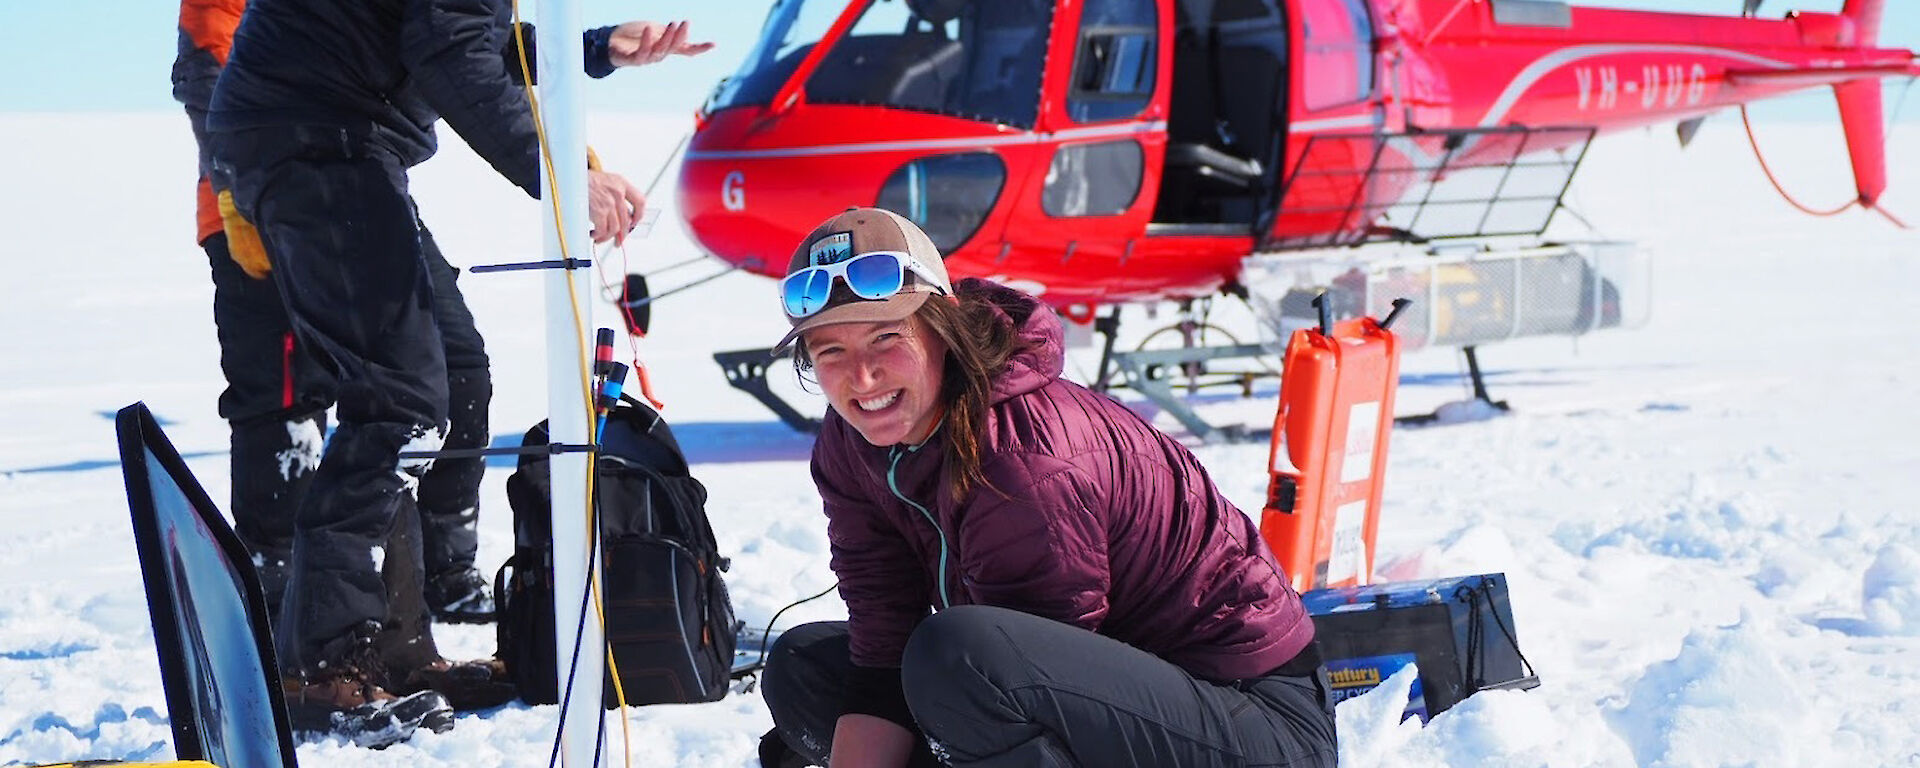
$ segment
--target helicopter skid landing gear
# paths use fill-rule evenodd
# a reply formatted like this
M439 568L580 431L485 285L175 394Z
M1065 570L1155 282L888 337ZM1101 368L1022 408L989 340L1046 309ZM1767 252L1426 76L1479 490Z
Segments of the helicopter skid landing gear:
M712 357L723 369L730 385L752 396L778 416L782 422L797 431L810 434L819 432L820 421L804 415L772 391L766 377L769 364L780 357L787 357L789 352L776 356L770 348L715 352Z
M1095 331L1105 336L1100 366L1092 389L1104 392L1117 387L1132 388L1171 416L1196 437L1205 441L1238 441L1259 436L1243 425L1216 427L1202 419L1175 389L1183 385L1189 395L1205 388L1231 386L1239 389L1242 397L1251 397L1254 380L1279 375L1271 366L1261 365L1263 370L1226 372L1208 370L1206 362L1227 359L1257 359L1271 354L1263 344L1241 344L1231 334L1203 319L1211 301L1204 301L1197 315L1192 301L1182 303L1178 322L1150 333L1134 351L1113 351L1119 324L1119 306L1095 321ZM1171 348L1154 348L1154 340L1177 333L1180 346ZM1224 337L1226 344L1203 344L1209 335ZM1121 382L1113 381L1115 371L1121 374Z
M1203 420L1174 389L1169 380L1172 374L1210 360L1233 358L1254 358L1270 354L1264 346L1257 344L1237 344L1221 346L1198 346L1186 348L1113 353L1112 359L1126 378L1123 386L1138 392L1177 420L1196 437L1207 442L1248 440L1262 437L1243 425L1216 427ZM1251 394L1251 382L1262 373L1233 374L1234 380L1225 382L1242 387L1243 396ZM1190 383L1190 387L1204 386Z
M1461 349L1467 365L1473 394L1471 399L1460 403L1445 404L1431 413L1396 417L1395 424L1415 426L1478 420L1489 415L1511 411L1506 400L1493 400L1489 395L1478 359L1476 345L1467 345Z

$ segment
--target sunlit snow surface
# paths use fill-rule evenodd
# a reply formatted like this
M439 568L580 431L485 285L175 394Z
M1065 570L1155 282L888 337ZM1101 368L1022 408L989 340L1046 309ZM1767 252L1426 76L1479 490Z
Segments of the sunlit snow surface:
M1544 682L1537 690L1476 695L1421 729L1393 722L1395 682L1341 707L1344 765L1920 765L1920 465L1920 236L1859 211L1821 220L1789 210L1760 175L1736 123L1715 119L1684 154L1666 129L1605 138L1594 146L1568 202L1608 237L1637 240L1654 254L1653 320L1643 329L1488 346L1481 354L1494 395L1512 403L1512 414L1393 434L1379 546L1383 578L1409 579L1505 571L1523 648ZM182 117L164 114L3 116L7 276L0 284L0 654L0 763L97 758L164 759L172 754L114 446L111 413L134 400L146 400L216 500L226 498L226 427L214 411L220 388L205 257L192 242L192 145ZM786 603L831 584L823 526L805 466L809 444L726 384L710 352L771 344L784 329L769 280L734 274L662 303L640 354L711 499L709 513L734 567L727 577L740 617L758 625ZM442 155L414 174L423 215L451 260L463 266L537 258L537 208L446 133ZM545 411L541 277L522 273L462 277L495 364L495 440L514 440ZM328 742L300 747L304 765L546 766L556 709L513 705L379 753ZM633 766L749 766L769 718L757 692L711 704L628 710ZM1762 125L1770 160L1796 194L1824 206L1853 195L1836 125ZM590 139L611 167L646 183L689 124L678 117L591 120ZM1399 413L1426 412L1466 396L1461 365L1451 352L1423 350L1404 359ZM1251 511L1264 498L1266 445L1199 446L1196 450L1229 496ZM1891 135L1889 209L1920 225L1920 131L1908 123ZM492 569L512 548L504 462L492 465L482 493L481 566ZM675 263L696 254L671 209L650 237L628 249L634 270ZM1271 384L1250 402L1206 397L1202 408L1214 420L1270 421L1275 404ZM490 652L491 628L440 627L441 644L456 657ZM782 624L844 615L831 596L787 613ZM1130 340L1171 319L1128 314ZM699 277L700 266L655 278L656 289ZM1069 369L1084 379L1096 353L1080 349ZM651 199L672 207L671 172ZM1589 236L1563 216L1556 236ZM610 277L624 270L616 252L601 257Z

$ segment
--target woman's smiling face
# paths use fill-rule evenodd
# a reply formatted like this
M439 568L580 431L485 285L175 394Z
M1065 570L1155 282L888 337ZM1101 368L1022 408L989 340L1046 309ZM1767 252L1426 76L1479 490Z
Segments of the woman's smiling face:
M900 321L833 324L808 331L803 341L817 377L831 406L872 445L917 444L931 435L944 409L939 399L947 346L915 316Z

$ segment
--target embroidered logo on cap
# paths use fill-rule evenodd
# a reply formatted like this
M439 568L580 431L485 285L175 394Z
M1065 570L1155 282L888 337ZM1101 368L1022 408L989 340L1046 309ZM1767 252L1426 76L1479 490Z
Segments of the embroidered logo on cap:
M809 251L809 259L813 266L819 266L837 263L846 260L852 256L851 236L849 232L839 232L820 238L811 245Z

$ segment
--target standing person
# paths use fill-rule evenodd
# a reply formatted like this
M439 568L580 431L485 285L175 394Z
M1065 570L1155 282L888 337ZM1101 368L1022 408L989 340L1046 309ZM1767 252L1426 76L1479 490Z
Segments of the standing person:
M474 400L457 400L461 370L486 369L475 332L469 360L457 339L472 332L472 321L453 288L452 273L421 226L407 186L407 171L435 151L434 125L442 116L484 159L530 194L538 194L536 135L525 96L509 74L508 60L518 61L505 0L253 0L234 36L232 51L212 95L208 119L216 176L231 189L235 216L257 225L296 333L337 378L337 425L294 520L292 576L274 633L290 710L321 717L392 699L384 688L414 675L391 667L394 654L382 637L393 582L384 542L437 485L431 459L400 459L402 451L433 452L455 440ZM686 41L686 25L632 22L585 34L586 62L592 75L708 49ZM622 237L645 202L638 189L616 174L591 172L589 213L599 241ZM426 573L400 575L423 585ZM483 412L476 440L486 440Z
M227 387L219 399L219 413L230 422L231 509L239 536L252 553L271 608L277 610L290 569L294 512L318 466L336 381L296 335L270 274L271 266L256 230L233 211L230 194L215 195L207 171L206 113L220 69L224 65L247 0L181 0L178 53L173 69L174 96L184 105L200 150L200 175L197 185L197 238L208 257L215 289L213 312ZM450 622L491 622L494 612L488 581L477 572L477 510L484 463L478 457L440 461L422 478L419 499L426 578L424 599L435 617ZM451 411L447 448L484 448L490 437L487 418L491 392L488 357L455 281L457 276L423 227L421 238L435 292L435 310L446 350ZM226 233L224 220L233 220L234 233Z
M183 104L199 148L200 174L197 183L197 240L206 253L214 286L213 313L226 388L219 397L218 412L230 425L231 511L239 538L247 546L263 584L270 609L277 608L284 590L291 553L293 509L318 465L334 383L295 336L276 288L267 277L265 255L253 230L237 228L239 256L234 255L207 171L205 119L212 90L245 6L245 0L181 0L178 53L172 72L174 98Z
M832 559L849 620L804 625L784 634L769 654L762 688L777 727L761 745L767 765L816 764L844 768L944 764L956 766L1333 766L1336 757L1333 711L1309 616L1249 518L1224 498L1191 452L1115 401L1063 379L1062 325L1053 312L1025 294L977 278L950 285L938 250L912 222L885 210L851 209L822 223L797 248L781 288L797 364L815 377L831 405L812 455L812 474L824 502Z
M249 549L271 611L277 615L291 569L295 512L319 464L336 378L295 334L279 292L270 278L271 265L257 231L233 210L230 193L215 193L209 181L206 120L211 93L246 5L246 0L181 0L179 47L172 74L176 99L184 105L200 151L197 234L208 258L215 289L213 312L227 386L219 401L220 414L230 422L231 509L239 537ZM512 699L514 690L494 661L455 663L441 657L431 634L429 612L449 621L490 619L491 593L474 569L476 511L483 464L478 459L438 463L425 477L418 511L406 510L381 546L398 554L380 564L389 607L376 643L382 665L396 675L387 684L406 696L394 701L343 694L358 702L346 708L355 729L341 734L375 746L406 738L422 722L441 729L451 724L451 710L491 707ZM485 444L490 383L485 354L469 313L453 284L455 273L422 231L436 290L435 312L443 327L450 367L449 388L457 405L449 446L478 447ZM332 718L297 709L295 726L304 731L334 732ZM422 554L427 554L424 572L440 576L422 583Z

